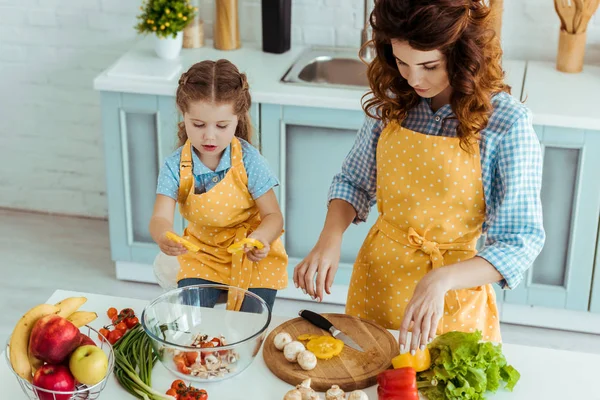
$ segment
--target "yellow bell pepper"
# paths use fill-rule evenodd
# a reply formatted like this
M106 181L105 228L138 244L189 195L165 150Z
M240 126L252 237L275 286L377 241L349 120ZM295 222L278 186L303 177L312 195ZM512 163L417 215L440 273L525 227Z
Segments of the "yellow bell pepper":
M312 339L307 343L306 348L310 351L315 354L318 359L330 359L335 356L339 355L343 349L344 345L343 341L337 339L330 336L320 336L320 337Z
M430 368L431 364L431 360L430 353L427 347L423 350L417 349L415 355L412 355L408 352L397 356L392 359L392 364L395 369L410 367L414 369L415 371L420 372L424 371Z
M188 250L192 252L196 252L200 251L200 247L185 239L179 236L172 232L168 231L166 233L166 237L170 239L171 240L183 245Z
M321 337L323 335L309 334L302 334L297 337L297 340L302 341L307 341Z
M251 238L245 238L231 245L227 248L227 251L231 254L237 253L243 250L246 245L256 247L254 248L260 249L264 248L264 245L259 241L255 239Z

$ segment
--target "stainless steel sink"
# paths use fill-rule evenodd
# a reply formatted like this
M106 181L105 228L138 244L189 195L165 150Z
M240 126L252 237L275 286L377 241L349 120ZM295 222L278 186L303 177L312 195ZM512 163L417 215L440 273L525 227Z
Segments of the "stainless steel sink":
M367 67L358 57L358 51L334 49L322 49L310 49L304 52L281 80L286 83L295 83L313 86L328 87L335 87L356 88L363 89L368 88L368 82L366 74Z

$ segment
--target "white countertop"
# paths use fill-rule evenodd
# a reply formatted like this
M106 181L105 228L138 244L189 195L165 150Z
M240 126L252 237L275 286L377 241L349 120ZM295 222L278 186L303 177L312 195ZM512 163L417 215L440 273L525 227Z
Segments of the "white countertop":
M585 65L583 72L575 74L563 73L557 70L554 62L545 62L529 61L527 65L527 72L521 99L532 111L534 124L538 125L595 130L600 130L600 102L597 97L600 92L600 66Z
M260 44L244 44L241 49L233 51L220 51L213 48L209 41L206 47L198 49L183 49L179 59L172 61L160 60L154 53L151 40L145 39L140 42L94 80L94 89L100 91L114 91L118 92L174 96L180 75L195 63L203 60L227 58L243 72L247 73L253 102L264 103L355 110L361 110L361 98L367 90L316 87L281 82L282 78L306 48L297 45L286 53L278 55L262 52ZM513 88L513 95L519 99L525 67L525 61L504 60L504 67L507 71L507 81Z
M512 393L501 391L494 395L490 395L488 399L541 399L548 400L579 399L596 400L600 399L600 390L595 386L600 360L600 355L504 344L503 351L507 359L521 374L521 379ZM291 387L273 375L264 362L261 351L250 366L239 375L229 380L202 385L208 392L210 400L237 400L246 399L269 400L280 400ZM139 316L147 303L146 301L58 290L54 293L47 302L53 304L67 297L74 296L86 296L88 300L81 310L96 311L100 317L90 325L97 329L109 322L105 312L111 306L120 309L131 306ZM0 364L0 388L2 388L2 398L14 400L27 398L4 360ZM135 398L122 389L113 375L99 398L109 400L131 399ZM153 388L165 392L175 378L158 362L153 373ZM377 400L376 386L364 390L371 400ZM284 322L287 318L273 317L271 329ZM4 353L0 357L5 360Z
M334 108L339 109L361 110L360 99L366 90L315 87L284 83L280 82L282 77L306 48L297 46L282 55L263 53L260 44L244 44L242 48L234 51L222 51L214 49L209 41L205 47L198 49L183 49L179 59L172 61L164 61L157 58L152 47L152 40L145 39L141 41L132 49L121 57L115 64L104 71L94 80L94 89L100 91L110 91L170 96L174 96L180 75L195 63L207 59L216 60L222 58L228 59L247 75L253 102L260 103ZM170 79L161 79L151 78L148 68L144 67L148 62L154 66L154 71L171 72L169 67L180 66L179 71ZM124 72L122 76L111 76L111 68L115 67ZM135 79L134 74L135 70L142 71L143 76Z

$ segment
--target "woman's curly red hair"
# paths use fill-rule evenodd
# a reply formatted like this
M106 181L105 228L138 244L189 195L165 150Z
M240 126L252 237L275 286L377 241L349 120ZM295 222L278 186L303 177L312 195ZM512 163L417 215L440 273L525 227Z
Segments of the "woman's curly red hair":
M367 72L371 90L365 96L362 107L369 116L386 122L404 119L410 109L416 106L420 100L419 96L400 74L392 50L391 39L406 41L412 48L423 51L440 50L446 58L446 68L452 90L450 102L453 112L458 121L457 135L461 140L461 146L466 149L486 126L493 108L491 101L493 95L502 91L510 93L510 87L504 83L504 73L501 66L502 51L499 41L492 28L492 15L489 8L480 0L377 0L370 17L376 54L375 59L369 64Z

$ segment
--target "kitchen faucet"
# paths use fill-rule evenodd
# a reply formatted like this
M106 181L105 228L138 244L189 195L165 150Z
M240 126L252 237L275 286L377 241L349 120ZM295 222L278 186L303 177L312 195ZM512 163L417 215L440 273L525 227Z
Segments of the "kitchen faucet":
M369 63L375 58L375 49L372 43L368 43L372 38L372 29L369 22L370 11L372 10L372 4L374 5L374 0L364 0L364 15L363 28L361 32L361 47L359 53L359 57L366 62Z

